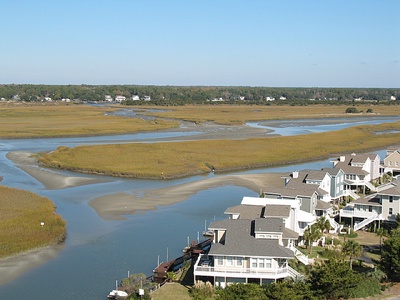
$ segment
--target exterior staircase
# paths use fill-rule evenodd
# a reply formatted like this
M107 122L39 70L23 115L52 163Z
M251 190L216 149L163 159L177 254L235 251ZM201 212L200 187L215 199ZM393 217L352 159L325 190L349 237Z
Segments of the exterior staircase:
M329 217L328 219L332 228L333 228L333 233L339 234L343 226L338 223L332 218Z
M300 279L300 280L304 278L304 275L303 275L295 270L289 266L288 267L288 272L290 276L291 277L296 280L299 279Z
M308 256L303 254L303 253L293 246L292 246L288 248L293 251L295 256L299 261L305 265L309 265L310 263Z
M367 182L365 183L366 187L368 187L370 190L375 192L377 189L374 185L369 182Z
M354 231L356 231L364 227L372 222L380 219L380 214L379 216L376 212L374 215L366 219L361 222L354 225Z

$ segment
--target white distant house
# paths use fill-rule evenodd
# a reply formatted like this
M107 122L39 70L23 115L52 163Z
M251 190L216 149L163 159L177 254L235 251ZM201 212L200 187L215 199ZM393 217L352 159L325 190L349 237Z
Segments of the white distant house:
M62 98L61 100L62 102L66 102L69 103L71 101L70 98Z
M126 100L126 97L121 95L116 95L115 98L115 102L121 102Z
M140 99L141 98L137 95L132 95L131 100L134 101L139 101Z
M275 99L276 98L272 97L267 96L266 99L266 101L275 101Z
M145 101L151 101L151 97L146 95L143 97L144 102Z
M396 96L392 96L391 95L390 100L396 100Z
M283 96L282 96L278 99L281 100L286 100L287 98Z
M113 100L112 96L110 95L105 95L105 101L112 102Z
M52 102L52 98L50 97L44 97L44 101L48 102Z

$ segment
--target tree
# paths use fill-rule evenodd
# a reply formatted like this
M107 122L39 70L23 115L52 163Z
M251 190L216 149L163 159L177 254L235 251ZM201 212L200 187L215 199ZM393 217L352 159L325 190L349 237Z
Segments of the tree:
M317 222L317 225L318 227L321 231L323 234L326 230L328 233L331 227L330 221L324 216L320 218L319 218Z
M337 299L341 297L348 298L348 295L351 289L357 286L361 278L352 271L347 263L341 260L331 259L333 260L328 260L315 267L311 272L309 277L309 281L311 285L311 289L315 292L317 297L324 299Z
M346 109L345 113L358 113L358 110L354 107L350 107Z
M289 280L282 280L284 281L277 282L270 284L264 286L266 295L268 299L275 300L284 300L288 299L295 300L308 300L317 299L313 294L313 292L310 287L310 284L306 282Z
M310 226L304 231L304 236L303 236L306 241L308 241L308 242L310 246L310 254L312 254L312 246L313 242L321 238L322 237L322 233L320 229L319 228L318 224L314 224Z
M378 235L380 239L380 255L382 252L382 242L383 236L387 236L388 234L387 230L381 227L376 230L376 235Z
M400 281L400 237L397 233L396 235L392 236L384 241L382 248L380 264L381 268L386 274L388 278L394 281Z
M342 253L349 256L350 260L350 269L352 269L352 266L353 258L361 256L363 248L358 242L351 240L347 240L344 244L342 249Z
M246 284L240 283L238 284L234 284L227 287L225 289L217 290L216 293L218 295L218 299L223 300L266 300L268 299L264 292L264 289L258 284L252 284L254 283Z

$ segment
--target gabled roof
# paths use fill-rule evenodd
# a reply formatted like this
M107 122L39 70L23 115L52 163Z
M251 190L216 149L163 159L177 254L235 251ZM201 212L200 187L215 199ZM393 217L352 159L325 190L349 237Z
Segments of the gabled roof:
M294 258L294 252L280 245L277 239L268 239L260 238L256 239L251 229L255 221L253 220L228 219L211 223L210 225L210 229L226 229L224 243L213 243L208 255L244 256L257 257L286 258Z
M393 195L400 196L400 190L399 181L397 180L393 180L392 183L392 187L380 191L376 194L383 195Z
M264 211L263 217L265 218L276 217L286 218L290 216L290 212L291 208L289 205L276 205L270 204L272 205L266 205Z
M240 215L239 219L253 219L262 217L264 210L264 206L262 205L248 205L243 204L232 207L229 207L229 208L225 210L225 214L238 214Z
M350 203L353 204L359 204L375 206L381 206L379 197L377 197L377 194L371 194L373 195L368 195L355 200Z
M283 219L279 218L272 218L268 219L264 218L259 218L261 219L255 219L254 222L254 232L258 232L279 233L283 233L284 224Z
M346 157L346 161L337 163L334 168L338 168L342 169L346 174L364 175L368 175L370 173L362 169L362 167L351 166L350 163L350 162Z
M319 210L327 210L331 208L331 204L323 201L321 200L317 200L317 202L316 209Z

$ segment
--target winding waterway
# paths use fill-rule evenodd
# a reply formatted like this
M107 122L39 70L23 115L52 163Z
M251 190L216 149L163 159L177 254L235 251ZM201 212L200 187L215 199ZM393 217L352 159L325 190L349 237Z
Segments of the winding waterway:
M155 189L222 175L212 174L168 181L156 180L138 180L104 177L108 181L56 190L48 190L38 181L20 169L11 161L6 158L6 154L11 151L29 151L36 152L53 150L61 145L73 147L77 145L140 141L152 141L182 138L199 134L195 131L191 132L171 132L147 133L128 135L76 138L31 139L17 140L0 140L0 174L3 178L2 185L31 191L49 198L56 204L58 213L67 221L68 236L61 251L53 258L13 280L0 286L0 299L105 299L107 294L115 285L115 281L127 276L128 272L151 274L158 261L164 261L180 255L188 239L195 240L199 232L203 232L205 220L209 221L226 218L223 213L227 207L239 204L243 196L256 196L256 192L240 187L227 185L202 191L189 197L185 201L137 214L126 216L126 220L103 220L88 204L90 200L104 195L119 192L129 193L135 190ZM290 172L296 169L318 169L331 166L327 160L277 168L252 170L240 173ZM272 130L285 129L284 135L299 134L300 124L291 122L286 125L279 123L257 124L253 123L249 126L268 126ZM331 125L326 130L335 130L360 124L353 121L343 120ZM303 128L306 132L322 131L320 125L304 121ZM399 121L395 117L369 120L377 123ZM98 178L94 175L73 174L75 176ZM62 174L72 174L68 172Z

